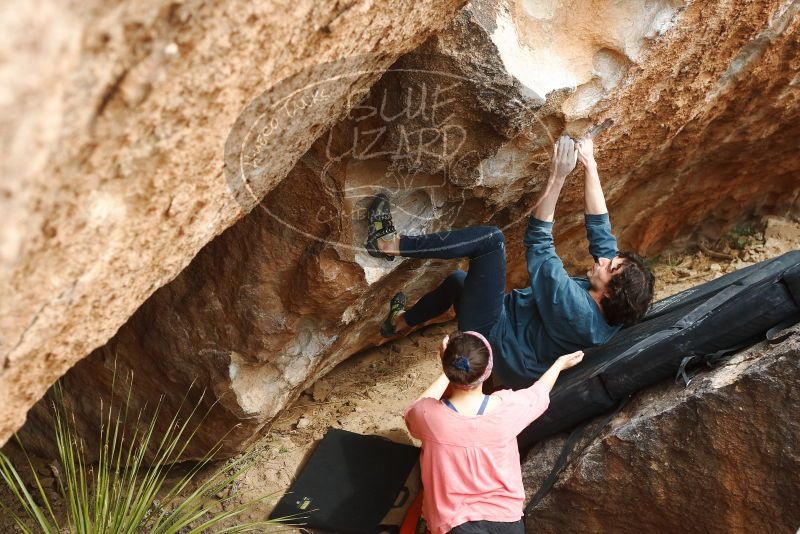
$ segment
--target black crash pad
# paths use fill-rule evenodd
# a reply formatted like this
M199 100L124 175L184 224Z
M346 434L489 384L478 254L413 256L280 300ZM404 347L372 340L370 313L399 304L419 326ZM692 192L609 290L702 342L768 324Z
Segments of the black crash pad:
M766 332L778 324L800 321L800 251L791 251L781 256L753 265L684 291L656 303L641 323L622 330L604 345L584 350L584 361L576 368L566 371L553 390L549 410L519 435L520 450L525 451L534 443L611 409L622 399L649 385L675 377L684 358L692 356L691 364L697 365L713 357L742 348L764 338Z
M374 534L380 530L379 525L402 492L410 473L417 463L420 449L409 445L399 444L379 436L367 436L338 429L330 429L323 438L294 482L269 516L275 518L291 516L299 517L293 522L309 528L330 532Z

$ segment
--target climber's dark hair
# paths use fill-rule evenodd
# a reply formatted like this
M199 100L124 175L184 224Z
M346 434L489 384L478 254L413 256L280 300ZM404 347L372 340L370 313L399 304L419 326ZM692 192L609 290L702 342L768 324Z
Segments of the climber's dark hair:
M648 310L653 299L655 278L642 257L632 252L620 252L616 255L624 260L624 267L620 273L613 276L607 285L607 293L601 300L604 316L610 325L616 325L629 326L640 321Z
M469 385L482 376L488 364L489 356L489 350L479 337L458 331L449 336L448 344L441 357L443 370L445 374L451 382L462 385ZM465 371L462 356L468 363L469 371Z

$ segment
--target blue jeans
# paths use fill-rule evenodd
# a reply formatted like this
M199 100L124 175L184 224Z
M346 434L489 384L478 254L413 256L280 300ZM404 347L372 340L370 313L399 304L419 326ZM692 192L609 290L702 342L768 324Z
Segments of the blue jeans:
M456 271L451 274L435 289L421 298L414 306L405 313L405 321L411 326L423 323L445 313L451 306L455 307L459 329L463 331L472 330L488 336L491 329L501 316L504 305L506 264L504 236L497 227L480 226L418 236L400 236L400 256L421 259L446 259L469 258L469 272Z
M464 523L450 530L448 534L524 534L525 530L523 522L521 519L515 522L498 522L481 520Z

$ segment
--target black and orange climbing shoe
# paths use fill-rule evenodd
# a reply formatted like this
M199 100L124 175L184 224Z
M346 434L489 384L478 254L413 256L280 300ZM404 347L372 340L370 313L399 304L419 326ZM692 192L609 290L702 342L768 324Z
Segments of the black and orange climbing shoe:
M368 233L367 240L365 246L366 250L371 256L386 259L390 261L394 260L393 256L383 253L378 247L378 239L382 239L391 238L395 233L395 229L393 225L391 213L391 207L389 199L385 194L382 193L375 196L367 211Z
M381 335L387 338L392 337L396 334L396 330L394 326L394 320L400 312L401 312L405 309L406 301L405 293L399 292L391 299L390 303L389 312L385 320L382 324L380 330Z

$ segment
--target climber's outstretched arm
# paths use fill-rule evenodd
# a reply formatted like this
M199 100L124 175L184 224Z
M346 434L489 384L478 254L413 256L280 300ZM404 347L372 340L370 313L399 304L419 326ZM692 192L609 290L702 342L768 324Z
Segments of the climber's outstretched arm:
M584 165L585 171L585 213L592 215L606 214L608 210L606 204L593 151L594 149L592 137L587 136L579 140L576 145L577 159Z
M593 152L593 139L590 135L578 140L576 146L577 158L585 167L585 222L590 253L596 263L601 258L613 259L617 254L617 242L612 233L609 216Z
M577 157L574 141L567 136L561 136L554 146L554 156L551 174L545 187L544 193L533 210L533 217L539 221L550 222L554 220L555 207L566 177L576 167Z

